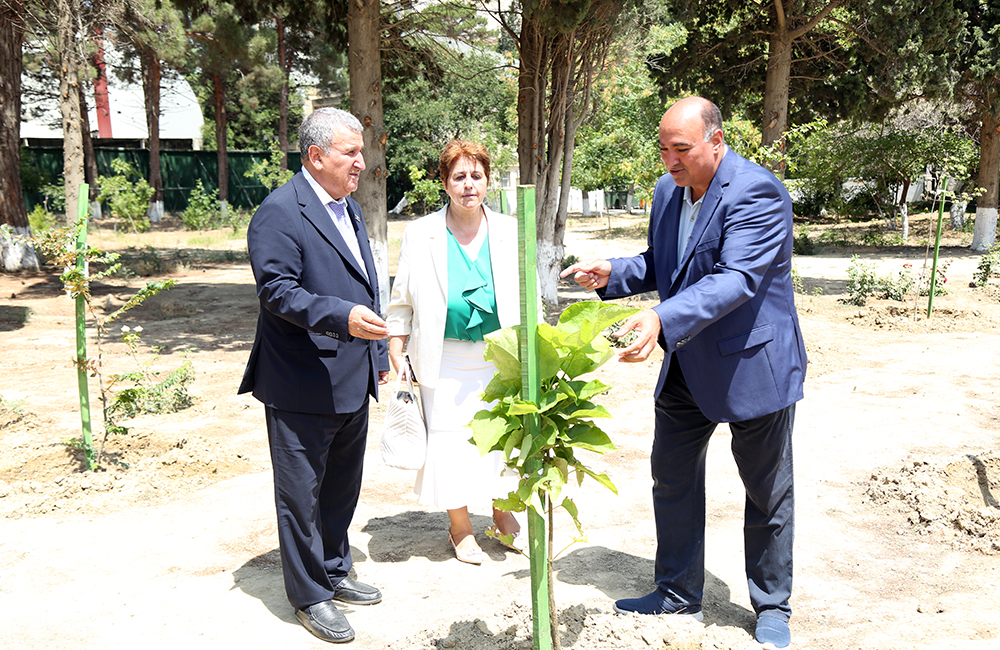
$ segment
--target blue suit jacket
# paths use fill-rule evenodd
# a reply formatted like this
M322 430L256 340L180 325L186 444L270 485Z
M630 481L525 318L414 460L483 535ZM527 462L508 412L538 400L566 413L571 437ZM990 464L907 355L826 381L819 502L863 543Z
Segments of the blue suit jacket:
M365 225L358 203L348 197L348 211L354 223L367 274L367 280L333 221L300 171L290 181L269 195L255 212L248 229L248 247L261 307L254 344L239 392L249 392L266 405L282 410L316 414L349 413L361 409L368 394L378 399L377 371L389 369L385 340L373 341L352 337L348 331L349 312L358 303L380 314L378 283Z
M613 298L656 290L662 302L653 309L659 314L662 329L660 343L666 351L655 395L662 389L671 357L676 357L695 401L706 417L717 422L742 421L773 413L801 399L806 366L805 351L794 304L791 270L793 236L791 200L782 183L769 171L727 150L706 193L683 258L677 259L678 224L684 188L676 186L669 174L662 176L655 189L650 220L647 251L635 257L612 260L612 272L602 297Z

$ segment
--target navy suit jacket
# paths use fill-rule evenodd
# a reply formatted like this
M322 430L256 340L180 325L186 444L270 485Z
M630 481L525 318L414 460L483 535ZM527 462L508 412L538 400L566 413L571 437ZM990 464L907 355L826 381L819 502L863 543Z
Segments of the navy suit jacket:
M254 344L239 392L249 392L266 405L281 410L315 414L352 413L363 407L367 395L378 397L378 370L389 370L385 340L371 341L350 336L348 329L349 312L358 303L381 315L377 277L365 225L358 203L348 197L348 212L354 224L367 274L367 279L327 211L300 170L290 181L269 195L255 212L248 229L248 248L261 307Z
M791 270L793 236L791 200L782 183L769 171L727 150L707 191L684 255L677 259L678 224L684 188L676 186L668 173L660 178L655 189L648 234L648 249L637 257L614 259L608 285L600 296L609 299L656 290L662 302L654 308L660 318L664 360L656 390L660 394L672 356L679 364L696 404L708 419L718 422L743 421L773 413L801 399L806 366L806 356L794 303Z

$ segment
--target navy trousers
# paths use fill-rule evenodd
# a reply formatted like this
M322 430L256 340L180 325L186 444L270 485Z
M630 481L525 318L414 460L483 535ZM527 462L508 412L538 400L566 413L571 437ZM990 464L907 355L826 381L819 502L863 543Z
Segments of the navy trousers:
M718 423L708 420L694 402L678 364L672 358L665 384L656 401L654 444L651 455L654 512L657 534L655 580L659 592L676 606L701 605L704 591L705 503L705 468L708 443ZM792 448L792 435L795 404L777 412L752 420L729 423L732 434L732 450L746 492L744 534L746 570L750 599L756 613L788 620L791 610L788 602L791 594L794 514Z
M331 599L335 586L346 577L352 565L348 533L360 493L368 424L368 399L362 408L351 414L306 414L264 407L273 469L279 545L286 593L292 606L300 609Z

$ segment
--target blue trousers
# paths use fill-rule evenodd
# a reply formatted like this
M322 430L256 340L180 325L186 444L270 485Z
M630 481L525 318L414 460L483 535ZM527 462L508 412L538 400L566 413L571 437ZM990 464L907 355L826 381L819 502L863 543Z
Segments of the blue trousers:
M665 384L656 401L654 444L651 455L654 512L657 534L655 580L659 592L676 606L701 605L704 591L705 505L705 468L708 443L718 423L708 420L694 402L678 364L672 358ZM792 435L795 404L777 412L747 421L730 423L733 454L746 491L744 533L745 562L750 599L756 613L787 620L792 612L788 603L791 594L794 515L792 449Z
M336 585L346 577L352 565L348 532L359 498L368 425L368 399L362 408L350 414L306 414L264 407L273 469L278 535L284 582L289 601L294 608L302 609L331 598Z

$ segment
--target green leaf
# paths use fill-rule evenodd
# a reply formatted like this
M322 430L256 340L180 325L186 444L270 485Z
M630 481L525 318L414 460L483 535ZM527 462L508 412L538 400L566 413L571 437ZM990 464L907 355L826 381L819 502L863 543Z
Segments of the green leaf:
M561 368L561 356L559 352L558 347L554 342L556 330L550 325L546 323L539 323L536 330L537 336L539 371L540 380L544 382L546 380L555 377Z
M588 381L579 391L577 396L578 400L588 400L596 395L603 394L609 391L611 387L596 379Z
M567 408L563 411L567 417L572 420L579 420L585 418L593 418L595 417L608 418L612 417L605 407L594 404L588 400L572 407Z
M517 400L512 402L507 411L507 414L511 416L517 416L532 413L538 413L539 409L535 404L529 401Z
M588 423L582 423L571 426L567 432L568 436L567 446L577 447L600 453L604 453L608 451L614 451L616 447L605 432L592 424Z
M592 341L602 334L603 330L621 320L629 317L642 310L614 303L607 303L596 301L582 301L569 306L560 316L557 328L567 334L567 341L571 340L569 336L575 334L579 343L586 343Z
M578 531L582 535L583 533L582 526L579 520L578 508L573 500L567 497L563 499L560 505L570 514Z
M543 412L548 411L569 398L569 396L562 391L554 390L550 390L542 393L540 400L540 406L537 411Z
M581 466L584 472L596 480L602 485L617 495L618 493L617 488L607 475L603 473L598 474L585 467Z
M478 411L469 425L472 429L473 433L472 437L480 454L483 455L492 450L506 432L507 422L504 418L496 416L490 411Z
M594 371L614 355L608 342L603 336L598 339L581 345L563 359L563 370L568 377L573 378Z
M485 336L485 344L484 359L493 362L499 373L502 381L521 381L521 363L519 357L519 350L520 346L517 328L507 327L493 332Z
M493 503L493 507L499 510L511 512L520 512L526 510L526 504L518 495L517 491L511 491L505 499L494 499Z
M521 385L521 380L519 376L516 380L503 380L500 374L496 373L493 378L487 386L482 397L483 401L488 403L508 397L517 395L520 391Z

